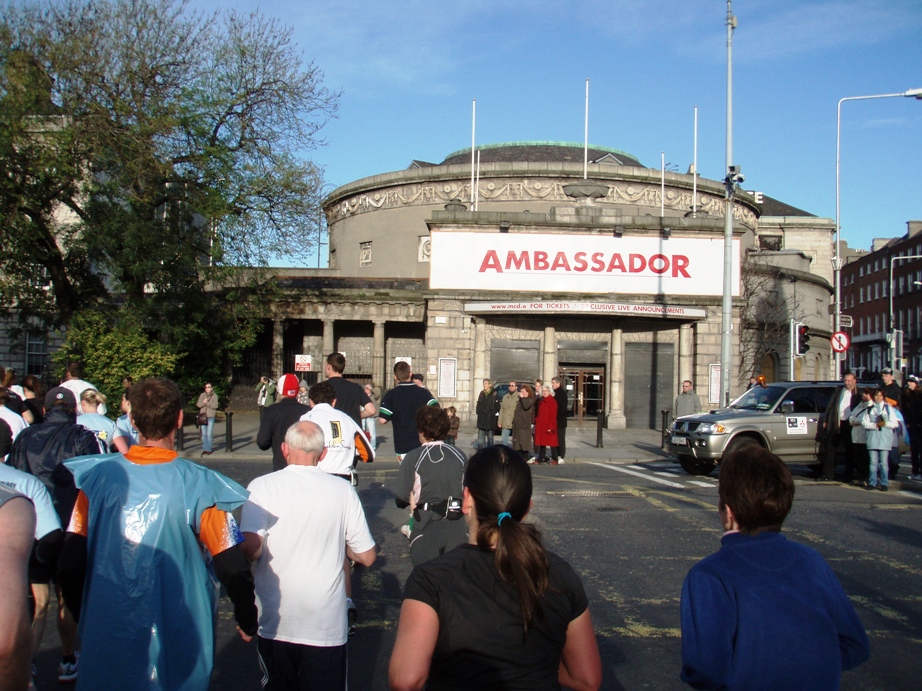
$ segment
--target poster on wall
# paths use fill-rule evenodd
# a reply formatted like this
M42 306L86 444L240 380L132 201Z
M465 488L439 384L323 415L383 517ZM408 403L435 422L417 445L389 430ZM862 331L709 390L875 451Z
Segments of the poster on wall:
M439 399L448 398L455 398L457 394L456 386L457 366L457 358L439 358L438 375L438 393L437 395Z
M544 234L432 231L431 235L430 284L431 289L463 289L517 291L554 291L574 293L618 293L628 295L656 295L719 296L723 294L723 238L639 237L614 237L610 235ZM740 240L733 240L732 296L740 295Z
M719 405L721 389L720 381L721 365L719 364L709 364L708 399L708 403L712 405Z

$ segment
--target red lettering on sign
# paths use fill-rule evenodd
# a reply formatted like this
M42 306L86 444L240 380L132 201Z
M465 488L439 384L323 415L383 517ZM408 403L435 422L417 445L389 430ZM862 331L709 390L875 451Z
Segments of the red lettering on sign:
M669 268L669 260L664 254L654 254L649 261L649 269L655 273L660 274L667 272Z
M499 273L503 272L502 268L495 250L488 250L484 256L479 272L483 273L489 269L491 269Z
M629 254L630 272L633 273L638 273L643 271L646 267L646 260L644 256L639 254Z
M551 267L551 270L557 270L559 267L569 272L570 271L570 267L564 252L558 252L555 258Z
M607 272L611 272L617 269L618 271L625 272L626 270L624 263L620 254L615 252L612 257L607 268Z
M687 256L681 255L674 255L673 258L672 277L677 277L681 274L684 278L691 278L689 272L686 270L689 265L689 260Z
M592 254L592 272L600 272L604 270L605 266L604 262L602 258L604 254L601 252L597 252Z
M522 269L524 264L524 269L530 270L530 259L528 251L523 251L517 258L513 251L508 251L505 268L508 270L513 267L517 269Z
M547 270L549 266L547 259L548 256L546 252L540 251L536 251L534 254L534 269L540 271Z
M585 260L586 252L577 252L575 255L575 265L574 267L576 271L583 272L588 268L588 264Z

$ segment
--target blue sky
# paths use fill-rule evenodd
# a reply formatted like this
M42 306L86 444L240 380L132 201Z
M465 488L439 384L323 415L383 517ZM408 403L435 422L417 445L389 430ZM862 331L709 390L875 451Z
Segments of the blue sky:
M721 180L725 170L726 80L725 0L470 0L459 4L424 0L190 0L192 8L258 10L290 24L305 58L323 69L326 86L343 91L339 115L321 133L327 145L310 155L326 169L327 180L338 185L375 174L404 169L414 159L438 162L453 151L471 146L471 99L477 99L477 144L531 140L583 141L585 79L590 79L589 143L626 150L648 167L659 167L660 153L682 173L693 160L693 111L699 109L698 161L702 176ZM743 168L746 189L757 190L821 217L835 217L836 104L841 97L902 92L922 86L922 4L917 0L736 0L732 5L739 24L733 39L734 91L734 162ZM841 219L843 237L853 247L869 249L872 238L904 235L907 220L922 218L922 99L892 98L844 103L842 112Z

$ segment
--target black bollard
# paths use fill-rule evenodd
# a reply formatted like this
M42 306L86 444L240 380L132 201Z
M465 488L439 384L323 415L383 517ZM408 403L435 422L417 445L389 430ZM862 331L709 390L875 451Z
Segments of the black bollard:
M176 445L177 451L184 451L184 429L181 425L177 430L176 437Z
M661 424L662 436L662 441L661 448L666 449L669 430L669 416L671 411L668 409L662 409L661 412L662 420Z
M233 412L229 411L226 414L226 442L225 449L228 453L233 451L233 439L232 420Z
M597 416L597 435L596 448L603 448L603 414L600 410Z

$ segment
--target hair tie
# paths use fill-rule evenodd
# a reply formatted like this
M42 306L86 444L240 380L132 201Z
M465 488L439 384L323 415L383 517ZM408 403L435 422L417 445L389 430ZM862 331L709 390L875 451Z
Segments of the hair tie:
M511 513L507 512L503 512L498 515L498 526L501 526L502 521L507 517L511 518L512 517Z

